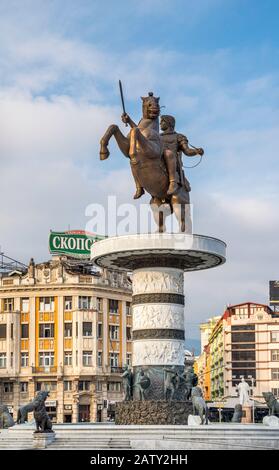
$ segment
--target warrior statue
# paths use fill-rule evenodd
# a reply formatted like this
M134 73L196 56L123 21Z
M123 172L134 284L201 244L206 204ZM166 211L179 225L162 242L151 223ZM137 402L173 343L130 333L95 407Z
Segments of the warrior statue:
M146 375L143 369L141 369L137 381L135 385L139 388L139 400L141 401L145 401L146 399L146 394L151 384L150 378Z
M161 137L159 131L159 118L160 112L159 99L151 91L147 97L142 97L142 105L143 117L137 124L132 120L123 107L122 121L132 128L127 136L123 135L118 126L114 124L109 127L101 140L100 156L101 160L107 159L109 155L108 145L111 137L114 136L122 153L129 158L132 172L137 188L134 198L139 198L146 190L151 196L150 204L160 233L165 231L165 225L164 214L174 212L179 223L180 231L192 233L190 210L189 184L186 179L182 169L181 160L181 151L189 156L196 155L203 155L203 149L190 149L186 137L174 131L175 121L171 116L163 116L161 120L161 128L163 132ZM121 93L123 105L123 95Z
M183 170L182 153L190 157L198 155L202 156L204 152L202 148L190 148L187 137L182 134L177 133L175 130L175 117L168 115L162 115L160 121L160 126L162 133L160 134L163 146L163 157L168 171L169 179L169 185L167 193L168 196L176 193L180 187L184 187L187 192L191 191L190 184L185 175ZM144 194L144 190L141 186L139 181L135 176L136 192L133 199L137 199ZM122 117L125 123L128 117L127 115Z
M172 368L164 368L164 386L165 400L168 401L172 401L174 397L175 392L178 387L179 383L179 377L175 366L170 367Z
M186 400L188 400L190 399L193 387L197 386L198 382L198 376L195 374L193 366L189 368L187 368L182 375L183 379L184 377L185 384Z
M131 400L132 396L132 387L133 375L130 368L127 366L125 366L124 371L122 375L123 383L124 388L125 396L124 400L127 401Z

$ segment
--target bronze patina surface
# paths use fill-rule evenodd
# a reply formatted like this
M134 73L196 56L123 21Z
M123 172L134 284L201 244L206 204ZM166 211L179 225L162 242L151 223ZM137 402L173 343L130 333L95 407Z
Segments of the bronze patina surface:
M190 212L190 185L184 174L182 163L182 153L188 156L203 155L203 148L190 148L187 138L183 135L175 132L175 118L167 115L162 116L160 124L162 135L159 131L159 118L160 112L159 99L150 92L147 97L142 97L142 118L137 125L125 111L122 88L121 86L121 97L124 111L122 115L122 121L132 129L125 137L116 124L110 125L101 140L100 156L101 160L107 159L109 155L108 145L111 137L114 136L121 151L130 160L131 170L136 186L135 199L139 199L146 190L151 196L150 204L153 210L154 217L160 232L165 232L165 218L167 214L174 212L177 218L181 232L193 233Z

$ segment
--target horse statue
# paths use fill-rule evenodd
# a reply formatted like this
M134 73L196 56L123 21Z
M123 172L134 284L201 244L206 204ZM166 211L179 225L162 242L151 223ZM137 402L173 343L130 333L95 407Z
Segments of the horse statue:
M15 425L15 423L10 413L9 412L8 407L5 405L0 405L0 429L6 429Z
M18 408L18 410L16 424L24 424L27 420L28 422L28 413L34 411L34 400Z
M262 393L268 407L269 411L269 415L279 416L279 402L276 398L272 392L264 392Z
M199 415L201 419L201 423L207 425L208 423L208 408L204 399L203 398L202 390L200 387L196 386L192 388L192 393L191 391L193 410L193 415Z
M48 414L45 407L45 401L47 398L49 394L49 392L45 391L40 391L36 396L33 402L34 408L34 417L36 424L36 433L44 433L53 432L52 429L52 424Z
M127 136L123 135L119 128L116 124L110 125L101 140L100 155L101 160L106 160L109 156L108 144L112 136L114 136L119 147L124 156L130 159L131 170L137 186L148 192L151 196L150 204L152 209L154 218L160 232L165 232L165 216L174 212L179 224L180 232L192 233L192 226L190 212L190 201L189 192L184 185L179 186L174 194L170 194L169 188L170 180L165 159L172 150L163 149L163 145L159 130L159 117L160 113L159 98L154 96L151 91L147 97L141 97L142 101L142 118L137 126L125 112L122 116L123 122L130 125L131 129Z

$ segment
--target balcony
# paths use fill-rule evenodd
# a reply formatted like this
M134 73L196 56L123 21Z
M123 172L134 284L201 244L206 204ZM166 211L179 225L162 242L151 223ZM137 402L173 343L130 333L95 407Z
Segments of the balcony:
M32 367L32 374L57 374L59 368L59 373L62 373L62 367L56 368L58 367L50 366L42 366L38 367Z
M120 374L122 374L124 371L123 367L111 367L110 370L111 373Z

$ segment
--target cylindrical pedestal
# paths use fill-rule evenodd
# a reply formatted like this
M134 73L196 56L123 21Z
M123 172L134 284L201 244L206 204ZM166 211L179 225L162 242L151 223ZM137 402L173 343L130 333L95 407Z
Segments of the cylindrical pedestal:
M129 371L124 375L129 392L132 378L133 399L116 405L116 424L187 424L187 419L192 410L191 402L187 401L187 382L182 375L184 371L184 342L185 338L184 325L184 285L183 272L213 268L225 262L226 245L222 241L209 237L194 235L163 233L165 234L144 234L110 238L100 241L93 245L91 251L92 259L96 265L113 270L131 272L133 279L133 353L132 360L133 372L132 377ZM130 392L125 395L130 399Z
M134 399L139 399L139 389L137 385L142 369L150 379L150 386L145 392L145 398L149 400L164 400L168 392L168 375L173 375L172 371L182 373L184 364L184 342L185 338L184 327L184 282L182 269L155 267L136 269L133 273L133 357L132 361L134 377ZM177 395L181 394L177 387ZM172 397L178 399L178 395Z

